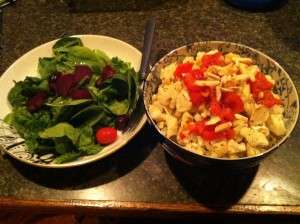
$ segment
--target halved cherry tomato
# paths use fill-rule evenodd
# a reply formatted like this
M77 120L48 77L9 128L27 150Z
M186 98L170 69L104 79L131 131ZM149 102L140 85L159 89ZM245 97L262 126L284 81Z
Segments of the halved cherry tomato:
M179 65L178 65L176 69L174 74L175 76L175 78L180 79L182 78L184 73L190 73L192 70L193 64L191 63L184 63Z
M99 144L106 145L113 143L117 138L117 130L115 128L111 127L103 127L98 130L96 134L96 139Z

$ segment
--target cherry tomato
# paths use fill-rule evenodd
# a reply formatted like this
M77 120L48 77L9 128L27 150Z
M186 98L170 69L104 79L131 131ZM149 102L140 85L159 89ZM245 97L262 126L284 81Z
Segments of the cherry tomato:
M113 143L117 138L117 130L115 128L111 127L105 127L98 129L98 130L96 134L96 139L99 144L106 145Z

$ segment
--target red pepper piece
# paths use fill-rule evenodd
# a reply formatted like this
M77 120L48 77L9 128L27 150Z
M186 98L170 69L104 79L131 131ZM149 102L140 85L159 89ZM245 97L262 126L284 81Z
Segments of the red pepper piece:
M178 65L176 69L174 74L175 76L175 78L180 79L184 78L183 77L183 74L188 73L190 73L192 70L193 64L191 63L184 63L179 65Z
M242 100L240 96L236 93L232 92L224 93L221 100L225 107L227 107L231 109L233 113L239 113L244 111L244 105Z
M273 84L266 79L265 75L264 75L260 72L259 71L256 75L256 80L254 82L250 81L249 83L250 85L251 93L257 96L259 92L267 90L271 90L273 88Z
M279 99L275 98L271 91L266 91L265 90L264 95L261 101L262 101L262 104L265 105L265 106L270 108L277 104L282 104L282 101Z
M204 55L202 59L202 65L200 66L207 68L210 66L215 65L222 65L224 62L223 54L220 52L218 52L212 55Z

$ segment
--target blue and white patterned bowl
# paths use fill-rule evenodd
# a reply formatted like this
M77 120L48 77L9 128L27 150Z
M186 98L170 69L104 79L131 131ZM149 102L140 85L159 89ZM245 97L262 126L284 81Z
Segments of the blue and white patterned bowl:
M164 139L163 145L168 153L177 158L191 164L197 165L201 164L218 166L235 167L243 168L255 166L264 158L276 149L289 137L295 126L298 118L299 110L299 101L296 89L291 79L286 71L274 60L260 51L254 49L241 44L219 41L207 41L203 42L198 42L183 46L172 51L159 60L153 67L145 82L144 89L144 102L148 119ZM273 142L269 149L258 155L236 159L220 158L213 158L196 154L187 150L172 140L165 137L160 131L151 117L148 109L151 102L151 96L158 91L157 90L160 83L160 78L159 76L161 69L169 64L178 61L182 61L187 56L195 56L198 51L208 51L216 49L225 53L232 52L247 57L252 58L262 71L263 73L271 75L276 82L273 90L282 98L285 110L284 114L287 131L286 135Z

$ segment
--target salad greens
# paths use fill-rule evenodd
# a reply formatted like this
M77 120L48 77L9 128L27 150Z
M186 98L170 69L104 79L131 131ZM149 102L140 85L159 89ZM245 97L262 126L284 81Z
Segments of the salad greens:
M118 116L130 116L135 109L139 96L139 77L129 63L124 62L116 57L110 59L102 50L93 50L85 47L80 39L75 37L67 37L59 40L53 46L53 57L39 58L38 70L40 77L26 77L24 81L16 82L14 87L9 92L8 99L13 108L11 113L6 116L5 121L14 127L24 139L29 151L39 155L50 153L57 155L54 163L62 163L72 161L83 155L97 154L104 146L95 141L95 133L99 127L115 127Z

